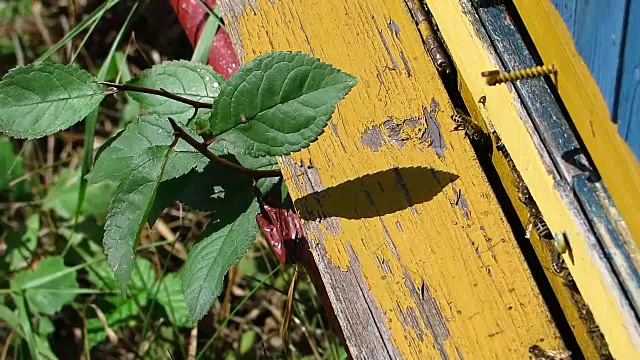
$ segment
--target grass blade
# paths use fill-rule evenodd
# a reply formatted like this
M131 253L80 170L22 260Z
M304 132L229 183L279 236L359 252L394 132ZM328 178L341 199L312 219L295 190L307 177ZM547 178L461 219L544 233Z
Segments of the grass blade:
M215 36L220 26L220 21L216 17L210 16L207 21L195 48L191 60L192 62L196 62L204 64L207 64L209 55L213 42Z
M95 135L95 128L97 121L99 109L96 109L87 116L85 123L85 133L84 140L83 157L77 207L76 205L75 224L77 225L81 210L86 194L88 183L85 177L90 171L92 164L93 146ZM99 71L97 78L100 81L104 80L107 74L109 66L115 53L117 48L130 24L131 21L139 6L138 0L131 9L125 21L115 39L110 50ZM68 245L63 254L65 254L69 247Z
M59 41L37 59L36 62L40 62L45 60L61 48L66 45L67 42L71 40L81 32L89 26L100 19L104 14L107 11L117 4L121 0L109 0L103 4L95 10L85 19L81 22L68 33Z
M279 265L272 271L251 290L234 309L220 325L212 336L202 349L199 354L195 359L198 360L202 357L207 349L211 345L218 335L221 329L225 327L229 321L248 299L258 290L262 287L265 282L269 279L280 269L281 265Z

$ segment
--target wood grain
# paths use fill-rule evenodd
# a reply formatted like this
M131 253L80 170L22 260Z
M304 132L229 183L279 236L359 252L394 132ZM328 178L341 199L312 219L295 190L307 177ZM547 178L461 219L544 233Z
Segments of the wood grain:
M311 247L352 356L361 359L420 358L527 358L529 346L538 343L554 349L564 348L517 245L469 143L461 132L449 132L454 126L449 117L455 113L434 67L424 49L415 26L402 1L304 1L250 2L228 0L220 2L232 35L241 49L243 62L271 50L302 50L357 76L360 84L341 102L325 133L309 148L280 160L290 192L303 219Z
M560 175L558 180L573 188L577 202L584 211L584 216L590 223L593 235L599 242L598 249L602 248L604 254L610 263L615 276L621 283L625 293L628 297L637 317L640 312L640 267L632 259L640 259L640 252L632 241L627 226L621 218L599 176L591 167L582 148L575 137L552 93L542 77L529 80L516 82L513 85L526 108L536 130L544 141L544 145L552 160L554 167ZM504 6L498 5L493 7L477 9L479 16L504 66L509 70L532 67L536 64L511 21Z
M627 17L627 25L625 31L625 35L622 58L621 71L621 83L618 98L618 104L614 118L618 123L618 128L620 135L624 137L627 143L636 156L636 159L640 161L640 43L638 40L638 34L640 34L640 2L636 1L630 1Z
M640 329L630 306L584 217L569 184L563 181L558 173L521 101L511 85L488 87L480 75L483 71L499 68L501 62L491 45L488 37L469 1L463 0L425 0L434 17L460 74L464 79L472 97L478 101L481 97L485 100L480 108L481 114L502 139L514 162L546 220L553 234L563 234L568 238L572 249L571 256L563 256L586 302L591 306L595 318L610 345L613 356L619 358L634 358L640 354ZM562 83L563 79L559 73L558 82ZM548 62L558 64L562 59ZM614 191L608 186L608 191Z
M627 225L636 244L640 246L640 213L637 208L640 201L640 164L629 147L618 133L618 129L611 119L605 100L594 78L578 51L567 27L557 10L549 0L514 0L517 9L544 63L555 64L559 70L556 83L557 89L564 104L611 196Z
M576 48L589 68L599 87L611 114L615 112L618 94L619 78L619 72L621 68L621 58L627 14L626 10L628 0L594 0L590 1L572 0L552 0L552 2L559 11L565 22L574 40Z

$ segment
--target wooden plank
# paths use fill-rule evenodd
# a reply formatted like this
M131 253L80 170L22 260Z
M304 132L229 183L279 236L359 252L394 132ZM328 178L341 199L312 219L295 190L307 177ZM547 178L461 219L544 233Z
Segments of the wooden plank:
M572 38L565 24L553 5L547 0L514 0L517 9L544 63L556 64L558 71L556 87L564 104L603 181L622 217L625 221L636 244L640 244L640 213L637 206L640 202L640 165L624 140L618 133L616 125L612 121L603 97L592 75L576 49Z
M619 72L621 68L621 57L624 28L626 23L627 13L627 4L629 0L594 0L590 1L574 0L551 0L559 11L574 39L576 48L586 63L597 83L609 109L611 114L615 112L617 101L619 78Z
M281 160L287 184L303 219L312 250L353 358L414 358L527 358L529 345L538 344L550 349L564 348L516 243L468 141L461 132L450 132L453 109L435 69L423 47L416 28L401 0L340 1L328 0L318 4L297 0L246 4L241 1L226 0L221 2L233 38L241 43L244 62L272 49L291 49L309 52L358 77L360 82L339 106L326 133L309 148Z
M640 44L637 39L640 32L640 1L631 1L629 6L627 26L625 36L624 52L622 55L622 70L620 91L619 96L619 103L616 111L615 120L617 118L619 134L625 138L627 143L636 156L640 161Z
M486 33L469 1L449 0L425 0L436 21L458 70L466 83L473 98L479 101L482 97L481 115L497 131L545 218L552 233L564 234L571 245L572 257L565 259L584 298L591 307L595 318L605 336L614 358L633 358L640 356L640 331L631 308L625 302L624 295L601 251L597 251L598 243L588 227L569 185L562 181L543 145L523 105L511 85L488 87L481 76L481 72L499 67L500 61L493 49Z
M582 354L584 359L610 359L611 357L607 344L594 319L592 314L581 295L565 279L553 269L553 263L557 258L557 251L550 241L540 238L537 232L533 231L529 240L544 272L545 276L551 287ZM523 229L528 226L531 214L530 210L519 198L518 180L511 167L505 154L497 149L497 142L495 138L492 144L491 161L501 181ZM474 119L486 133L490 134L491 130L484 121L478 104L471 94L463 78L460 76L460 92L467 108ZM569 335L562 333L565 338Z
M585 209L584 216L589 219L595 236L600 242L598 249L602 248L608 260L612 264L613 276L619 279L626 295L630 300L630 306L634 308L636 319L640 311L640 276L634 258L640 259L640 253L634 243L623 243L623 239L631 240L626 224L620 218L617 210L611 203L609 195L597 174L591 169L590 165L551 92L542 78L518 81L514 86L527 109L536 130L544 140L544 144L564 184L573 184L581 206ZM504 6L498 5L478 9L479 16L506 69L511 70L533 67L535 63L518 32L510 19Z

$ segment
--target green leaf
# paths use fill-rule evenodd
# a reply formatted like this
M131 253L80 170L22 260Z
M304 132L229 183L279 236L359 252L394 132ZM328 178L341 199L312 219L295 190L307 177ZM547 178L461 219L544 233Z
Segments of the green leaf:
M161 283L157 298L158 302L163 306L168 316L171 323L177 326L183 327L187 327L191 325L191 321L187 307L182 292L182 279L175 273L170 273L165 276Z
M171 93L196 101L212 103L219 93L221 85L225 82L224 78L215 72L210 66L182 60L178 61L166 61L142 72L139 76L126 84L156 89L163 89ZM193 114L194 110L192 106L163 97L144 93L128 92L129 96L139 103L148 113L158 115L164 118L171 117L181 123L185 123Z
M157 190L153 205L148 215L147 222L150 227L152 227L165 209L176 201L179 195L184 191L185 187L189 182L192 175L198 171L192 170L192 171L182 176L162 182L159 186Z
M105 306L101 311L109 311L104 314L107 320L109 327L114 331L127 324L127 320L128 320L139 315L139 310L136 304L132 299L128 299L123 296L115 297L109 297L109 306ZM102 323L95 314L93 309L87 309L87 340L89 344L89 347L93 347L105 339L107 336L106 332Z
M24 291L29 302L33 309L44 314L51 315L61 310L64 305L71 302L74 297L74 293L66 293L60 290L78 289L78 285L75 275L76 271L69 271L65 265L62 257L55 256L44 259L34 271L23 271L18 273L11 281L11 288L17 291L27 287ZM28 287L28 283L34 282L57 273L67 272L61 276L55 277L48 281L41 283L36 286Z
M154 270L151 262L143 258L138 258L136 261L129 288L132 297L126 297L122 294L106 297L106 304L100 307L106 318L110 328L114 331L121 327L126 325L128 320L139 316L139 309L136 300L141 308L147 306L153 287L156 283ZM100 289L110 291L116 291L118 288L118 283L114 276L112 271L106 263L103 262L90 266L88 279ZM87 313L88 317L87 321L88 339L89 345L92 346L100 342L106 338L106 333L102 324L93 311L88 309Z
M229 211L229 215L234 221L230 223L222 221L211 224L211 235L207 236L193 247L186 260L182 277L183 281L185 299L191 318L195 322L201 319L209 310L212 304L222 291L223 279L229 268L243 256L253 245L258 229L255 217L259 210L258 204L254 201L239 217L233 211Z
M16 331L21 332L20 320L19 316L16 311L10 309L1 303L0 304L0 318L3 322Z
M212 47L215 35L222 24L218 16L212 16L210 14L203 29L200 34L199 38L194 50L191 60L193 62L205 64L208 62L211 47ZM219 6L216 6L216 9L219 9Z
M219 156L224 157L228 160L239 164L247 168L257 170L271 170L280 168L275 156L262 156L258 157L250 156L244 153L230 154L231 152L228 142L216 140L208 148L215 154ZM279 178L277 177L270 177L257 180L257 186L261 193L265 194L278 182Z
M25 227L20 229L20 233L16 233L12 229L8 229L6 239L5 238L6 251L3 260L8 262L9 270L16 271L26 267L31 260L36 248L38 244L38 234L40 230L40 218L38 214L32 214L26 219Z
M157 147L146 148L131 161L131 166L116 189L113 199L109 207L103 241L108 262L113 270L122 290L126 291L132 272L135 258L133 247L139 237L153 203L158 185L163 176L171 151L168 146L155 146Z
M31 139L45 136L67 128L81 120L99 105L104 96L104 92L101 86L97 84L95 78L85 71L72 65L64 65L49 63L35 63L27 66L13 69L0 80L0 132L4 132L13 137Z
M305 148L320 135L334 111L338 102L347 94L357 81L354 77L341 71L310 56L299 52L272 52L258 57L244 66L223 85L219 95L214 101L210 117L210 129L219 139L226 140L236 154L244 152L252 156L285 155Z
M257 336L256 332L252 330L247 330L242 334L240 342L239 349L240 354L246 354L252 349L254 344L255 344Z
M174 138L171 126L167 120L154 115L142 117L127 126L108 147L101 151L88 177L90 183L98 183L104 181L120 182L136 169L137 159L143 151L152 147L164 145L168 146L173 142ZM202 168L207 164L208 160L187 143L180 139L169 157L168 164L162 180L175 178L185 174L195 167ZM191 134L198 140L202 140L197 135Z
M12 186L10 186L10 183L24 175L24 162L22 157L16 156L12 141L8 137L0 136L0 192L8 190L10 191L10 198L15 201L23 201L28 200L30 196L29 179L28 177L22 179Z
M252 193L251 187L253 179L249 176L234 170L210 162L201 172L193 170L188 174L179 178L164 182L160 185L149 221L154 221L166 206L176 200L193 209L204 211L224 210L229 202L243 202L247 204L251 201ZM273 169L279 167L274 157L253 158L246 155L233 155L227 154L225 149L214 142L209 148L213 153L230 161L252 169ZM278 180L278 177L261 179L256 183L262 193L266 193Z
M238 207L238 202L243 202L247 205L246 199L252 199L251 186L251 178L234 170L211 163L200 173L194 172L191 173L187 183L183 185L182 189L175 193L175 198L182 203L190 208L203 211L220 210L227 210L230 203Z
M34 324L36 324L34 331L35 332L40 335L46 335L44 336L51 334L55 329L55 328L51 320L46 316L42 316L38 315L32 319Z
M53 210L60 216L66 219L70 219L74 216L78 199L80 170L64 169L58 175L55 183L49 190L43 202L43 209L49 209ZM109 182L101 182L103 183L89 185L87 189L86 198L82 205L81 214L88 216L94 216L101 221L106 217L108 207L116 187L116 184Z

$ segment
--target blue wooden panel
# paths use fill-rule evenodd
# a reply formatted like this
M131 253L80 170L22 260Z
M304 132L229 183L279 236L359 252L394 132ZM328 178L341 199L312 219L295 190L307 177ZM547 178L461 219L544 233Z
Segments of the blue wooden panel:
M611 114L615 113L619 78L621 48L628 0L551 0L560 13L572 33L577 49L592 73L602 93Z
M559 12L568 28L572 36L575 38L575 26L576 4L576 0L552 0L552 1L558 12Z
M621 83L618 104L617 112L615 116L618 122L618 128L619 132L626 140L628 144L640 161L640 0L632 0L629 7L626 31L622 57Z

